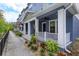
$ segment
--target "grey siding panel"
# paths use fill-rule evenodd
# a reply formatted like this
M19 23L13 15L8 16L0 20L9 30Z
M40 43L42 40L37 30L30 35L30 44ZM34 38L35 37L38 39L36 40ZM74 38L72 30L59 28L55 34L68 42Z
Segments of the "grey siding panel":
M70 31L70 40L73 41L73 15L69 12L67 10L66 15L66 33L69 33Z
M79 37L79 20L75 15L73 18L73 38L74 40Z

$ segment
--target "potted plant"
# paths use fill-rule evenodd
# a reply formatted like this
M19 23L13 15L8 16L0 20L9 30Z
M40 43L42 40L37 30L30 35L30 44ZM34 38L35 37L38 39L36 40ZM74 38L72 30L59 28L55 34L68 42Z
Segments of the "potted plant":
M36 36L32 35L31 40L32 44L36 44L37 40Z

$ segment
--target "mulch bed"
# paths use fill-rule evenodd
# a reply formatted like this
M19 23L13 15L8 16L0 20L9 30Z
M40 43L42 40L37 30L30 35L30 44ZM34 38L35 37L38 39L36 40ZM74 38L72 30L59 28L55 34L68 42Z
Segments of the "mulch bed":
M38 49L36 51L32 51L30 48L29 46L28 48L28 42L30 41L26 40L25 44L25 48L26 47L36 55L36 56L40 56L40 49L41 49L40 45L41 41L37 41L37 43ZM55 54L53 55L56 56L66 56L67 55L66 52L60 51ZM45 51L45 56L49 56L47 51Z
M71 52L69 55L69 53L66 55L71 56L79 56L79 40L77 40L73 42L69 47L69 48Z

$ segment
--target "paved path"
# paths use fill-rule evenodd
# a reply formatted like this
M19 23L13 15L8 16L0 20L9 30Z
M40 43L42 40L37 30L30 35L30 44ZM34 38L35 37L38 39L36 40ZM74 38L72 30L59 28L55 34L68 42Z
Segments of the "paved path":
M25 40L22 38L20 38L16 37L14 33L10 31L8 38L6 42L5 47L3 52L3 56L32 56L34 54L26 48L25 49L24 42Z

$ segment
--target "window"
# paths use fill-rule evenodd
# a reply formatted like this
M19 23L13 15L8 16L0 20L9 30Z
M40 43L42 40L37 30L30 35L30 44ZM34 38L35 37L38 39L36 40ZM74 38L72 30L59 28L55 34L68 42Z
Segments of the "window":
M49 29L50 33L56 33L57 31L57 27L56 29L57 25L55 24L57 24L56 20L51 20L49 23Z
M28 34L28 23L26 23L26 34Z

